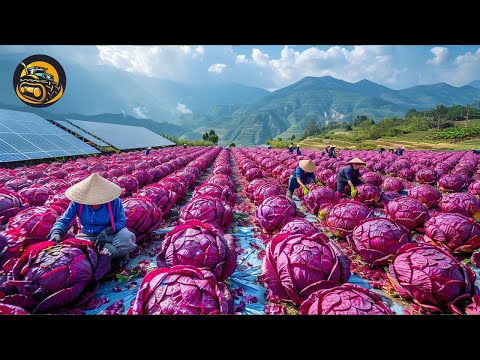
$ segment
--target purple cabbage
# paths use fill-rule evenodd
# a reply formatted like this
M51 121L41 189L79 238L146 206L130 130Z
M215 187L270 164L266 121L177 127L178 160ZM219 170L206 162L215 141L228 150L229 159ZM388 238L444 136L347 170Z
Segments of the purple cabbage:
M45 313L57 309L61 309L85 304L95 293L99 284L99 280L110 270L110 255L97 254L90 242L73 238L63 241L59 246L50 241L44 241L28 247L9 272L8 280L0 286L0 303L19 306L33 313Z
M23 189L18 192L19 197L21 198L23 202L28 204L31 206L43 206L48 199L53 194L51 190L45 186L36 185Z
M222 187L222 186L210 183L207 182L200 186L195 189L192 195L192 199L201 196L207 196L214 197L220 200L228 203L233 207L235 203L235 193L227 186Z
M166 234L165 238L162 242L162 248L157 257L157 264L159 268L166 267L171 267L177 265L191 265L200 268L207 268L213 273L218 281L223 281L230 277L236 269L237 263L237 253L235 250L235 244L230 235L223 235L220 230L208 223L204 223L197 220L190 220L181 225L176 227Z
M466 179L463 175L451 174L445 174L439 178L438 183L439 186L442 191L453 192L461 191L462 189L468 185L466 181Z
M167 215L171 210L177 201L177 194L174 192L164 188L161 184L149 184L140 190L136 193L135 197L146 197L156 205L161 211L163 215Z
M44 207L31 207L23 210L10 219L5 229L8 230L21 241L24 241L24 246L26 246L41 241L47 240L47 236L60 214L61 209L57 209L57 212L54 208L42 206Z
M6 304L1 304L0 302L0 315L25 315L29 314L29 312L22 308L14 305Z
M381 189L378 187L372 184L362 184L358 186L357 187L357 194L354 199L354 200L364 204L368 206L379 202L381 195Z
M426 168L428 169L422 169L417 171L415 177L415 178L418 183L425 184L434 184L438 179L438 174L435 170Z
M353 245L354 250L365 260L375 266L383 266L388 264L388 262L402 245L411 242L411 238L410 231L403 226L385 218L375 218L371 219L367 219L360 223L348 237L349 242Z
M382 185L383 189L386 191L393 191L400 192L404 189L404 185L401 179L394 177L390 177L386 179L385 179Z
M328 187L324 186L319 186L313 184L313 185L309 186L309 193L304 197L303 201L310 211L312 213L316 215L320 209L320 208L329 203L337 204L339 200L339 196L335 191Z
M480 225L473 218L464 216L457 213L437 213L430 218L425 224L425 232L424 240L432 243L454 253L471 253L480 247Z
M201 197L192 198L181 210L179 218L179 223L183 225L186 221L194 219L213 224L220 229L225 232L230 228L233 218L233 210L229 204L213 197L205 196L199 196Z
M437 207L442 197L442 193L433 186L428 184L424 184L417 186L413 187L408 190L408 197L415 199L421 202L427 206L427 207L432 208Z
M277 232L288 222L292 219L298 217L302 217L302 214L298 210L294 201L286 196L278 196L274 195L266 198L255 210L255 219L259 226L268 232Z
M476 196L478 199L480 196L480 180L477 180L469 185L468 189L468 193L471 195Z
M461 313L465 303L479 290L474 285L476 277L473 271L446 252L436 246L428 244L412 244L403 245L396 254L392 262L389 266L389 278L395 290L404 298L411 299L422 308L432 313L441 313L448 312Z
M300 234L302 235L309 236L319 232L318 228L314 224L303 218L294 218L285 224L280 230L279 234L283 234L288 233L294 235Z
M277 195L284 195L285 193L285 189L278 184L275 183L273 184L269 182L260 185L254 190L253 195L253 201L256 206L260 205L268 196Z
M163 215L161 211L152 201L145 197L137 197L135 198L131 198L123 199L122 202L124 208L126 219L126 227L136 235L136 243L142 243L151 233L151 232L159 228L162 221L162 217Z
M378 295L362 287L351 284L343 284L334 288L319 290L311 294L301 305L300 310L300 314L307 315L389 315L394 314L380 299Z
M425 222L429 217L427 212L427 208L424 204L417 200L406 197L400 197L389 202L386 208L386 217L404 226L409 230L422 229Z
M444 212L449 213L458 213L465 216L472 216L475 220L480 221L480 200L473 196L467 193L450 193L443 196L442 197L439 204L439 208Z
M9 190L0 188L0 223L4 224L8 222L10 218L14 216L21 210L22 206L22 202L19 196L16 192Z
M277 234L267 246L266 255L262 264L262 274L260 278L268 287L272 293L283 301L299 305L311 294L318 290L337 286L347 281L350 276L350 260L340 251L336 245L329 241L327 236L321 232L309 236L285 234Z
M233 298L224 283L217 282L213 273L205 269L199 269L193 266L183 265L180 265L169 268L156 269L147 274L142 283L131 308L128 310L127 314L132 315L173 315L177 314L186 315L221 314L232 314L234 306Z
M401 196L398 192L392 191L385 191L381 193L380 202L383 206L384 207L386 207L390 201L397 198Z
M371 216L373 216L371 212L364 204L354 201L348 201L335 205L326 217L325 222L327 229L335 236L345 238L352 233L354 228L362 221Z

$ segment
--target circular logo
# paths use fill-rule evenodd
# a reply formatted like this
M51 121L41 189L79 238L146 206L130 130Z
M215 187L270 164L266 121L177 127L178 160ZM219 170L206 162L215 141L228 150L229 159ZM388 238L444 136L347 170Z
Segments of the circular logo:
M58 101L62 96L66 87L66 78L64 70L58 61L47 55L32 55L23 60L17 67L14 73L13 80L13 84L15 92L21 101L32 107L46 107L51 105Z

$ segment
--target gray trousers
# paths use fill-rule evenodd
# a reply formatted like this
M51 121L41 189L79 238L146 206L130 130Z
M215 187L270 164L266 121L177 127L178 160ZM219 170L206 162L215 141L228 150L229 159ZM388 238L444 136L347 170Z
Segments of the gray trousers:
M137 248L136 241L136 236L124 226L121 230L114 234L109 236L106 242L105 247L112 254L112 258L122 257L126 258L128 254ZM81 233L76 235L76 237L83 240L94 241L96 240L96 236L91 236Z

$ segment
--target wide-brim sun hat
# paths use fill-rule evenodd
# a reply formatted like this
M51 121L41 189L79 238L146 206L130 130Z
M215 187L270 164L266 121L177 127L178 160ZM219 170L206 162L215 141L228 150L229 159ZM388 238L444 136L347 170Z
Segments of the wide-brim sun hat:
M65 196L69 199L80 204L91 205L97 205L107 203L119 197L123 190L117 185L101 176L97 173L93 173L93 174L68 188L65 192Z
M308 172L312 173L316 170L317 166L311 161L313 160L301 160L299 163L299 167L306 172Z
M349 161L348 160L348 164L353 164L366 165L366 163L362 160L358 158L354 158Z

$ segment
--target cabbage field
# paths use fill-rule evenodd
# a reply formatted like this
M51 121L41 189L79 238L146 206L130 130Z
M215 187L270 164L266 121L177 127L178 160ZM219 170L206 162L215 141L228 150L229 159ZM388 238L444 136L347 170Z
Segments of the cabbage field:
M322 156L321 151L305 149L300 157L283 149L200 147L176 147L151 151L147 157L143 150L0 170L0 314L125 314L136 315L159 314L227 314L312 315L327 314L350 315L480 314L480 295L477 278L480 273L480 156L468 152L407 151L401 156L373 151L343 151L337 159ZM63 191L96 171L122 188L121 197L127 219L127 228L135 234L138 245L125 268L112 263L110 257L98 251L87 241L74 238L80 227L75 220L60 244L48 241L47 234L70 203ZM360 185L354 198L339 196L336 191L336 173L355 157L365 160L366 166L360 170L367 184ZM308 185L308 194L297 188L292 199L286 196L288 180L298 161L309 158L315 163L317 183Z

